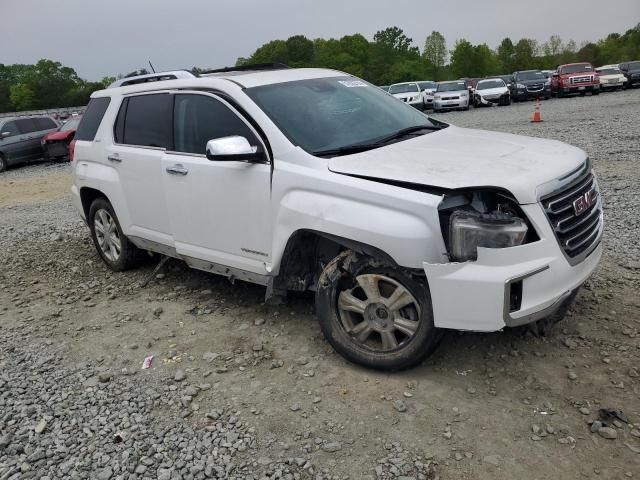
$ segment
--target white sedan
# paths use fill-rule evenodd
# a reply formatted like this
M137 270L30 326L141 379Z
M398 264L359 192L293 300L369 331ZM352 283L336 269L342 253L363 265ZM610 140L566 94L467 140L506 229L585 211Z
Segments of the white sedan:
M389 94L398 99L420 110L424 110L425 104L424 94L416 82L408 82L404 83L400 83L389 86Z
M618 89L620 90L624 88L627 80L624 74L617 65L607 65L596 69L599 75L601 90L613 90Z
M478 81L474 95L474 105L477 107L481 106L502 105L510 105L511 102L510 91L508 87L502 78L491 78Z

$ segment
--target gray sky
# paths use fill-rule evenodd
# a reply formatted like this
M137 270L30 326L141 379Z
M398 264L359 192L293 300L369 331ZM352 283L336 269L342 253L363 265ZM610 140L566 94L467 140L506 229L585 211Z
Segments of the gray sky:
M623 32L640 22L640 0L608 0L603 3L592 0L535 0L532 8L525 7L523 0L397 0L384 2L379 0L19 0L0 0L0 63L33 63L42 58L52 59L74 68L81 77L93 80L146 67L148 58L159 69L226 66L234 64L237 57L249 55L266 41L302 33L310 38L335 38L358 32L370 39L377 30L397 24L421 48L427 35L433 30L442 31L451 49L456 38L465 37L473 43L487 42L493 48L507 35L514 40L527 36L544 42L551 34L559 34L564 40L573 39L579 44L586 40L597 40L612 32Z

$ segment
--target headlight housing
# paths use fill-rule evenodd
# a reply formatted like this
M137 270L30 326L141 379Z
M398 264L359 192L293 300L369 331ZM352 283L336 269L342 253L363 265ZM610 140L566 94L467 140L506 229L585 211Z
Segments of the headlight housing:
M519 83L515 86L519 89L523 89L526 88L524 84Z
M477 260L477 247L494 248L506 248L521 245L526 238L528 227L525 220L503 212L483 213L460 210L452 214L450 220L450 253L453 260L461 262Z

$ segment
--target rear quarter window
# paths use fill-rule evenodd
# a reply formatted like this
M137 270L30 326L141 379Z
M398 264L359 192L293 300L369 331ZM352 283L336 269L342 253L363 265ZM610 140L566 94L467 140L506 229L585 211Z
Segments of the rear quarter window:
M48 130L55 129L58 127L54 121L51 118L47 117L40 117L34 119L37 129L38 130Z
M77 140L90 141L94 140L98 129L111 100L110 97L102 97L100 98L92 98L89 103L76 132L75 139Z

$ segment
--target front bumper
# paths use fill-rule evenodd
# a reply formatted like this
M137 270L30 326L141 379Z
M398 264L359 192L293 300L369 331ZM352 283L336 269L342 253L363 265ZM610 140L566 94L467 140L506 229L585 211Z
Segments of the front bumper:
M546 86L542 88L527 88L529 87L521 88L516 88L513 92L513 97L518 100L525 99L543 98L547 98L551 96L551 86Z
M600 84L599 84L583 85L575 85L563 86L560 90L564 93L572 93L587 92L600 91Z
M469 99L466 97L454 100L442 100L434 99L433 106L434 110L441 110L454 109L465 108L469 106Z
M565 300L579 287L583 284L596 268L602 255L601 230L598 235L597 246L581 263L571 266L562 252L549 223L540 205L522 205L525 213L540 234L540 240L526 245L503 249L479 248L477 262L436 264L423 263L423 267L427 277L432 300L435 327L451 329L488 332L529 323L550 315L562 307ZM514 311L511 303L512 287L517 286L521 290L518 308Z

